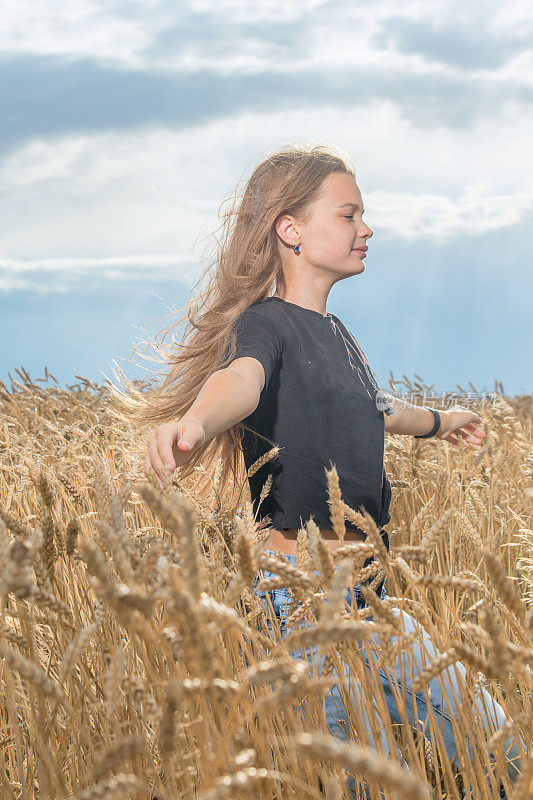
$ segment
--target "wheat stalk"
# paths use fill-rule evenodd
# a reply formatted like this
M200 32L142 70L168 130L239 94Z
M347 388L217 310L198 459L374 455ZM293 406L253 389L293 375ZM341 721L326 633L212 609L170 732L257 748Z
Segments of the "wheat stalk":
M301 755L326 759L342 765L364 776L366 780L383 786L410 800L431 800L431 791L429 785L422 779L420 775L416 776L394 764L388 759L378 755L369 748L357 746L350 744L341 744L330 738L322 737L308 733L303 733L294 738L294 746Z

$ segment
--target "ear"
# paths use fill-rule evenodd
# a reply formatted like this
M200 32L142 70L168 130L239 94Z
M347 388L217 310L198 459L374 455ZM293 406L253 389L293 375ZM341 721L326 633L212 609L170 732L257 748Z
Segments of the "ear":
M287 245L291 247L298 243L300 236L300 229L297 222L293 216L289 214L283 214L278 217L275 222L275 230L282 241Z

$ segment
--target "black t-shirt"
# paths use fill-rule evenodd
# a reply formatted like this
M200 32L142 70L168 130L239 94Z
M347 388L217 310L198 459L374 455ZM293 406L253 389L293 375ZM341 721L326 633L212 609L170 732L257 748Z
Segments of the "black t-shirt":
M380 528L390 521L391 488L384 465L384 414L391 410L359 345L340 319L333 314L325 315L273 296L257 301L239 316L235 324L237 335L237 353L235 357L252 356L260 361L265 371L265 383L258 406L242 423L247 427L241 440L246 469L274 445L254 434L260 434L281 447L278 456L264 465L248 479L254 511L260 519L270 517L273 527L280 529L299 528L312 516L319 528L331 529L325 467L337 466L342 499L357 511L361 503ZM273 475L272 489L259 507L260 492L269 474ZM346 521L346 530L361 530L355 524Z

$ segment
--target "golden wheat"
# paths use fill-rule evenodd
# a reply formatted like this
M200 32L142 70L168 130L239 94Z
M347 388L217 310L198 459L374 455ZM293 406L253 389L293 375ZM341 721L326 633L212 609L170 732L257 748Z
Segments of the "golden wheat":
M480 412L488 425L487 443L479 453L398 436L386 437L387 468L394 491L390 554L374 521L366 511L352 509L341 496L336 468L325 470L332 523L342 546L330 551L311 517L298 532L296 562L263 552L269 523L256 519L247 491L246 473L237 502L219 495L222 463L203 465L207 493L197 496L196 483L164 470L163 488L140 472L146 441L108 414L106 392L85 379L74 389L40 388L21 370L10 391L0 381L0 653L3 681L0 736L5 756L0 778L1 796L40 800L44 796L81 799L126 796L156 798L275 797L348 798L341 767L354 772L360 790L363 781L382 788L384 798L428 797L424 775L433 784L435 797L458 800L457 771L444 749L438 718L429 714L425 734L389 718L379 673L409 654L420 631L404 634L395 610L403 607L440 643L441 655L426 662L411 688L415 694L461 661L467 666L465 698L487 687L509 717L501 729L482 733L495 754L510 800L528 796L533 773L530 751L514 789L504 774L508 737L521 737L532 751L533 545L530 502L532 402L526 398L499 401ZM482 778L491 769L485 740L473 759L468 749L481 727L473 709L463 703L459 717L461 780L472 789L472 800L489 800L489 788ZM346 707L345 732L358 744L329 742L322 703L335 684ZM292 604L284 632L256 592L288 588ZM390 744L399 740L407 771L392 748L388 758L370 748L361 703L371 730L383 730ZM365 608L344 608L346 590L361 582ZM345 518L366 532L365 542L344 543ZM306 646L322 655L321 672L301 657ZM380 600L373 590L386 575L387 598ZM256 471L277 455L275 447L251 467ZM362 655L369 646L377 656L366 664ZM261 496L266 497L273 483L268 475ZM404 699L398 696L401 714L409 719ZM275 574L262 581L261 569ZM350 693L357 684L360 701Z

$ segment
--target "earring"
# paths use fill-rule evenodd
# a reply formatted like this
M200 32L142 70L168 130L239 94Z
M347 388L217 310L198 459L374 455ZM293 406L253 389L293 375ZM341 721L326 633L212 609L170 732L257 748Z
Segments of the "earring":
M299 243L298 245L294 246L293 248L295 253L299 253L300 247Z

